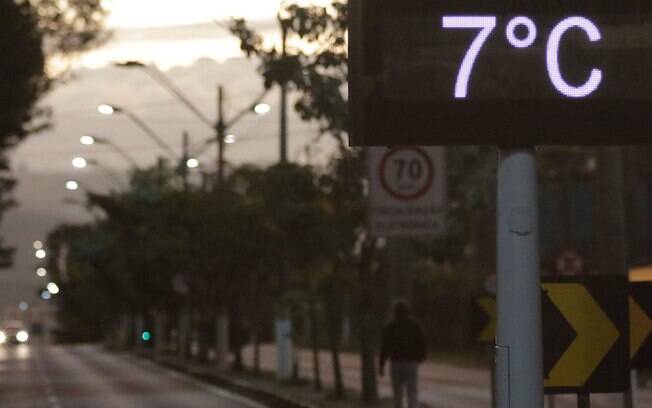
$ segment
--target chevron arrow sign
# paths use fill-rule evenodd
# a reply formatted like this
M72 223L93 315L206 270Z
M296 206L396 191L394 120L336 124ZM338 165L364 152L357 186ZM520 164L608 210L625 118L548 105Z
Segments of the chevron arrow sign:
M546 374L545 382L546 394L566 393L610 393L623 392L629 388L629 358L630 344L627 293L628 287L626 277L612 276L595 276L579 278L562 278L548 281L542 285L543 289L544 366Z

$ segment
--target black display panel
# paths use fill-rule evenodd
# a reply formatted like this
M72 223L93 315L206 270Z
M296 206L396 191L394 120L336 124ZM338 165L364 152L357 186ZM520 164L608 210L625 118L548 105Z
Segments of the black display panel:
M351 64L350 94L353 118L351 145L465 145L470 144L510 146L557 145L603 145L648 144L652 107L652 14L647 3L638 0L610 1L540 1L535 4L515 1L507 5L496 1L374 0L351 0L350 58Z

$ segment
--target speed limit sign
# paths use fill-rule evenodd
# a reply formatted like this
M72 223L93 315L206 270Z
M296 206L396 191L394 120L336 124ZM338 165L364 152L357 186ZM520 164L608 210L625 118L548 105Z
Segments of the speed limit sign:
M408 236L431 235L442 233L445 228L446 197L445 158L443 147L400 146L392 148L372 147L368 149L368 158L370 186L370 219L372 233L377 236Z
M418 198L425 194L431 189L434 178L434 166L432 160L422 148L414 147L401 147L393 149L387 151L383 157L378 169L380 176L380 181L386 193L400 200L410 201Z

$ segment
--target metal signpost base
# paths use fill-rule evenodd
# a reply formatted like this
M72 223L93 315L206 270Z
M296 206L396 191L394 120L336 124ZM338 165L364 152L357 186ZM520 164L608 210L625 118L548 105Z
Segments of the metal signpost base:
M591 401L590 394L578 394L578 408L590 408L591 406Z
M496 353L496 384L498 408L543 408L543 364L540 279L539 262L537 186L535 153L533 148L501 149L500 154L500 164L498 172L498 282L497 300L498 322Z

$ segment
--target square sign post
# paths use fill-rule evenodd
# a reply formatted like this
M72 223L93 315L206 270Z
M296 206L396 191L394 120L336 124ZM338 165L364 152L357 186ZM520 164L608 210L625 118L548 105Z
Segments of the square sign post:
M498 408L543 408L541 303L539 263L537 189L535 145L644 145L652 143L648 135L652 124L652 77L649 73L652 60L652 2L644 0L509 1L349 0L350 14L349 48L350 74L349 92L352 116L351 146L459 145L491 145L500 148L500 164L498 172L498 326L496 342ZM588 404L588 398L581 397L582 404Z

